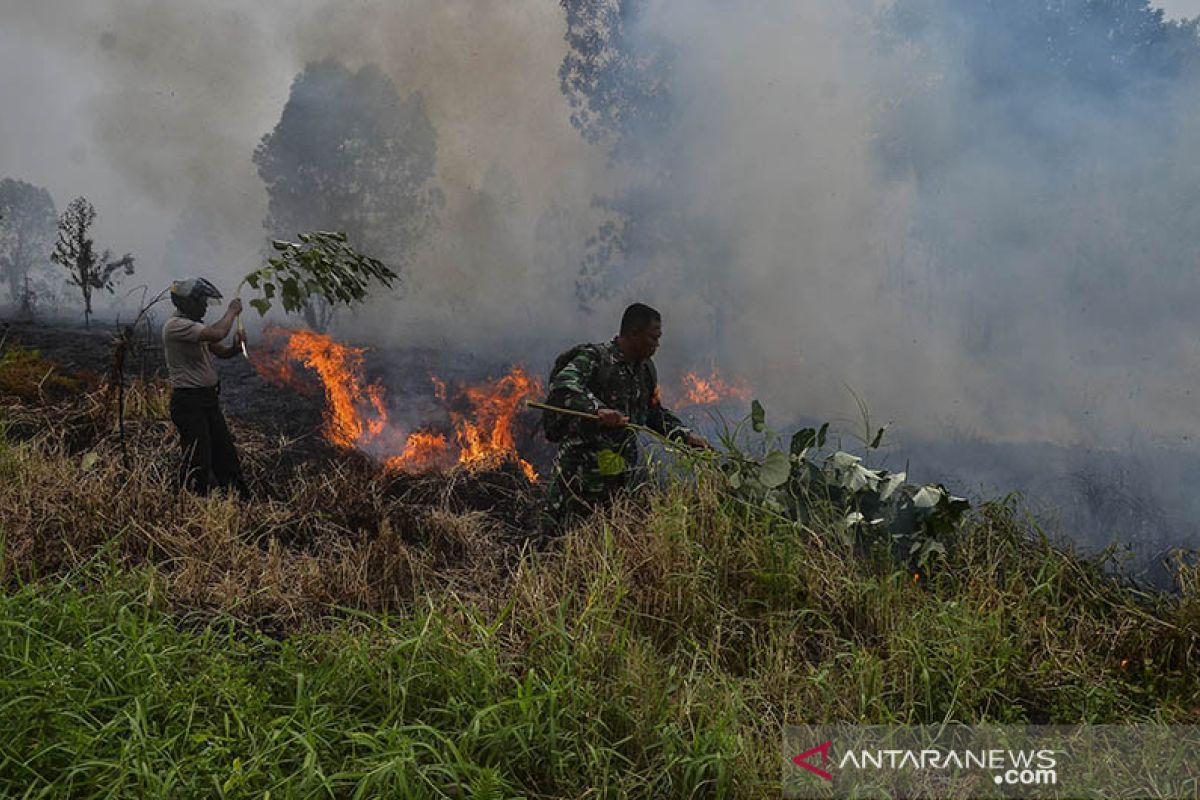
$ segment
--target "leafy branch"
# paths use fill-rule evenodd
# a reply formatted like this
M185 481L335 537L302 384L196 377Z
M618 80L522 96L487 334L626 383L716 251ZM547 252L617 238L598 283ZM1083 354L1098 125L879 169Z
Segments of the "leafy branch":
M248 285L262 294L248 302L264 317L276 299L287 313L300 311L311 297L321 297L331 305L361 303L366 297L369 284L374 280L390 288L400 277L381 261L361 253L349 246L346 233L320 231L298 234L298 242L273 240L271 245L278 254L268 259L267 265L245 276L238 288L239 295L242 285Z

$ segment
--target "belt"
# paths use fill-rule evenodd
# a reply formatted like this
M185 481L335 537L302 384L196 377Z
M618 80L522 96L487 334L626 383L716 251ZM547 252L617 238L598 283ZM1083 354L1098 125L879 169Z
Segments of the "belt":
M178 394L184 396L192 396L196 397L215 396L219 395L220 387L219 381L216 385L209 387L173 387L173 394Z

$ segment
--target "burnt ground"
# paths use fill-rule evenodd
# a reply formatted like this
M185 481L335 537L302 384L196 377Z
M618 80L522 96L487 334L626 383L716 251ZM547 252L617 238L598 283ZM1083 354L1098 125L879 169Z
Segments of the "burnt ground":
M248 468L248 478L256 491L286 480L300 469L354 463L358 470L373 471L371 454L344 451L328 443L323 434L324 397L314 376L305 392L267 380L243 357L216 361L221 380L222 405L237 438L240 430L258 439L285 437L289 443L258 470ZM411 429L420 425L453 435L447 412L434 400L430 376L435 375L452 384L502 375L509 365L489 364L471 355L414 348L367 352L365 378L385 385L392 421ZM531 488L514 465L504 464L496 469L451 476L394 475L387 493L421 504L441 503L456 511L503 512L505 527L515 532L534 524L534 512L527 499L517 500ZM42 356L56 363L65 374L90 376L94 387L113 370L113 341L119 330L113 323L94 322L91 328L72 323L0 321L0 349L14 344L38 350ZM166 372L157 332L161 320L149 332L142 326L125 361L126 383L165 377ZM537 436L537 414L526 411L514 427L519 452L544 475L552 463L553 449ZM268 337L251 345L270 348L280 340Z
M322 423L322 402L320 396L307 397L295 391L275 385L259 376L251 364L242 358L217 360L223 406L228 416L252 422L267 432L296 438L319 437ZM108 375L113 365L113 340L119 330L112 324L95 323L90 327L58 323L10 322L0 324L0 339L34 349L69 372ZM126 357L126 380L149 380L166 375L161 348L156 336L148 338L143 327L138 332L133 350Z

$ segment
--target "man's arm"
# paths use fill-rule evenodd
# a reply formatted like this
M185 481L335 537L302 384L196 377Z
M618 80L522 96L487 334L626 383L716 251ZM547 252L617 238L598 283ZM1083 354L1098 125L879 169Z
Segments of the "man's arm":
M228 335L236 318L242 312L242 304L240 299L236 298L231 301L225 314L216 323L204 327L199 334L199 341L213 343L220 342ZM214 350L214 354L221 355Z
M598 362L594 353L584 349L577 353L575 357L555 375L548 388L549 397L566 408L578 411L595 414L605 405L590 391L589 384Z
M671 411L662 405L657 384L653 389L648 427L660 434L673 440L683 442L693 447L701 449L713 449L711 444L704 438L696 434L679 418Z
M211 353L218 358L225 359L231 358L241 352L240 349L241 343L244 339L243 335L240 331L235 334L232 344L228 346L223 345L218 342L209 342L208 347Z
M584 349L579 352L552 380L548 389L548 396L550 403L574 410L598 415L601 426L608 428L621 428L627 423L626 417L618 411L605 407L601 400L592 393L589 387L593 374L598 366L598 358L592 350Z

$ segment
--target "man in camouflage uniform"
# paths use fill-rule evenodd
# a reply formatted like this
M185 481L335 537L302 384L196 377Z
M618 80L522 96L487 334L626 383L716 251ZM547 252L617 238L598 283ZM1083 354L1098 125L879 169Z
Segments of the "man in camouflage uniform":
M651 358L658 347L662 332L661 315L651 307L636 302L624 311L619 335L607 343L578 346L569 361L550 379L548 404L597 415L599 422L563 417L566 433L560 441L548 500L550 524L561 529L590 511L609 502L615 494L643 482L645 475L639 460L637 433L626 425L632 422L694 447L711 448L707 441L694 433L660 402L656 371Z

